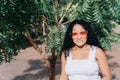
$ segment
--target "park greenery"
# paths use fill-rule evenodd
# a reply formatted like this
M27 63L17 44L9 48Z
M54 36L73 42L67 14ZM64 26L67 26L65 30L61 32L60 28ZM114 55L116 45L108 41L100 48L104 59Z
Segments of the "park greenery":
M120 1L118 0L0 0L0 63L5 62L9 62L13 60L13 56L19 55L18 54L21 49L25 49L29 46L32 46L42 55L42 48L37 45L41 45L44 44L46 45L43 49L45 49L46 53L51 53L51 56L47 59L50 64L54 64L54 66L50 66L50 70L54 71L51 73L52 77L50 77L50 80L55 80L54 75L55 75L54 70L57 57L58 56L59 56L63 41L65 32L66 31L66 27L69 23L75 19L82 19L87 21L91 23L91 27L92 27L100 42L102 47L107 50L110 50L112 46L112 43L120 43L120 37L116 34L114 33L113 28L117 27L112 23L120 20Z

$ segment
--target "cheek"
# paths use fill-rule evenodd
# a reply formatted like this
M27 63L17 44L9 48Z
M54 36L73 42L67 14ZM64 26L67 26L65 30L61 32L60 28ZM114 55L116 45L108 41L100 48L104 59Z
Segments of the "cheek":
M87 39L89 37L86 35L82 37L85 39Z
M87 39L87 36L85 36L84 39Z
M87 36L82 39L86 42L87 40Z
M71 37L73 41L74 39L73 35L72 37Z

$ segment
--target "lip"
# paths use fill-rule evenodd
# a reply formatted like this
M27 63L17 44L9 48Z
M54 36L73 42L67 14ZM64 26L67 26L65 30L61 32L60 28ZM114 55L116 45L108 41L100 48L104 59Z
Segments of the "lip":
M85 40L81 39L77 39L75 42L79 44L80 43L81 44L85 42Z
M83 42L83 40L82 39L78 39L75 41L79 42Z
M83 40L77 40L76 43L83 43Z

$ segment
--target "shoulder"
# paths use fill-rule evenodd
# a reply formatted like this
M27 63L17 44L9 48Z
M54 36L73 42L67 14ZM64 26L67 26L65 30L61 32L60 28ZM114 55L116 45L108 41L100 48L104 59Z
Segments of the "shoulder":
M98 54L104 53L105 54L103 50L101 48L97 47L96 48L97 55Z
M69 56L70 50L69 48L68 50L62 51L61 56L62 58L62 56L65 57Z
M61 53L61 57L65 57L65 51L62 51Z
M97 60L102 59L106 57L105 52L100 48L96 47L96 53L95 57Z

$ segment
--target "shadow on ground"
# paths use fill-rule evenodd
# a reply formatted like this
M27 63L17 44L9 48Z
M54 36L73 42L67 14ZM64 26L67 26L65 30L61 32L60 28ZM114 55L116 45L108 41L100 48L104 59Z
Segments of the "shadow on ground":
M45 61L39 60L29 60L29 62L27 62L31 65L30 66L28 69L24 70L24 74L22 75L17 76L12 80L43 80L43 78L48 78L47 73L47 67L45 67L44 62ZM60 73L60 64L56 64L56 75Z
M111 70L115 70L113 69L120 67L120 65L116 62L110 62L110 65L109 63Z
M112 71L113 70L116 68L120 67L120 65L116 62L109 62L109 65ZM109 60L114 58L114 56L108 55L107 56L108 61Z
M46 72L46 67L44 67L44 62L43 62L40 60L31 60L28 62L30 65L30 67L29 68L25 70L23 75L16 76L13 80L37 80L38 78L42 79L43 77L47 77Z
M118 62L112 61L113 62L109 62L109 65L112 71L113 71L118 68L120 67L120 64ZM112 80L120 80L118 78L119 74L113 73L112 74ZM110 60L111 60L116 57L109 55L107 55L107 59Z

